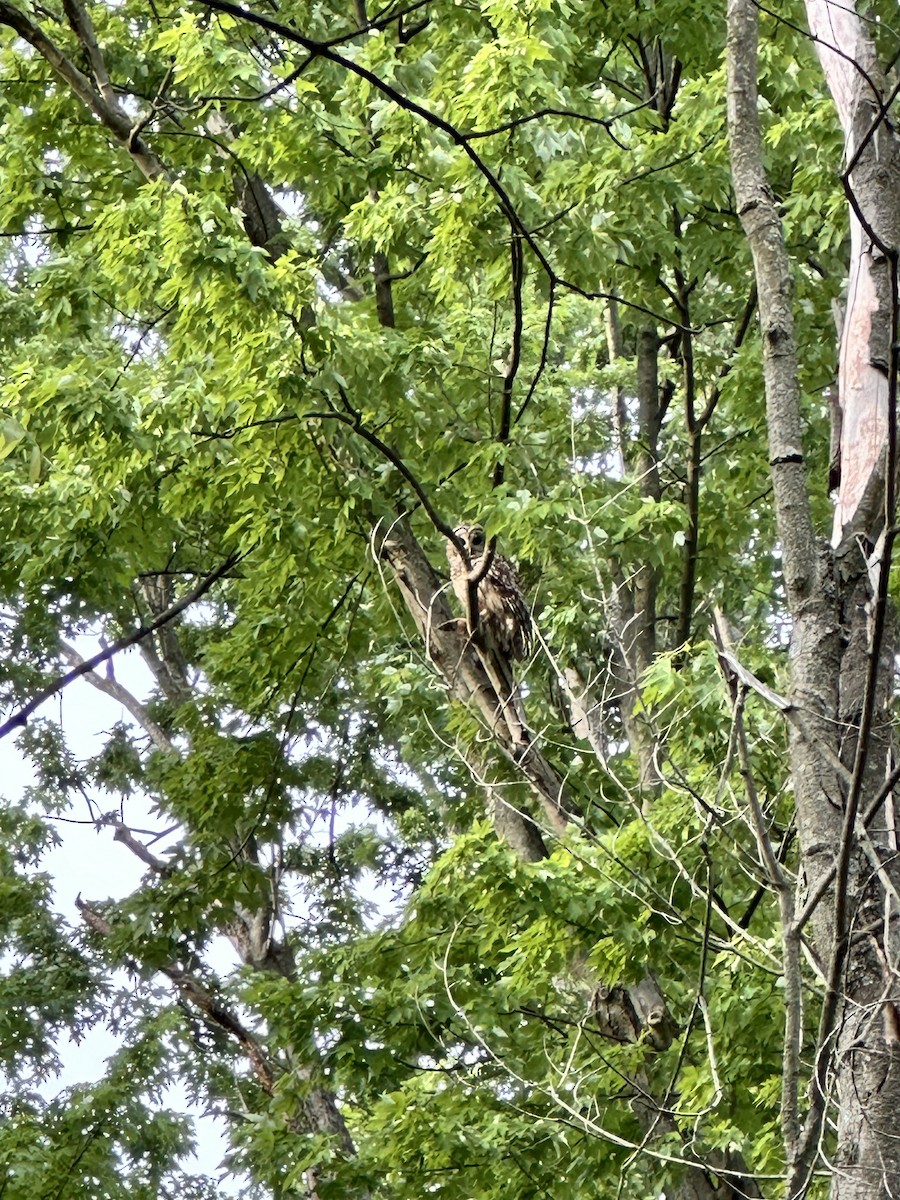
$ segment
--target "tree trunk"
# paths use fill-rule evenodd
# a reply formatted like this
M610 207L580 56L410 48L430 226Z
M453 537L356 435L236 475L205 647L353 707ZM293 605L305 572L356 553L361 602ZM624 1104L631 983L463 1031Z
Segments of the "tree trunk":
M893 640L884 574L891 536L876 543L886 512L893 525L891 464L886 472L883 445L861 465L856 441L844 467L836 521L838 555L817 544L809 507L801 433L797 355L791 310L792 280L779 215L763 169L756 82L757 11L752 0L732 0L729 5L728 100L732 163L738 210L754 256L763 339L770 462L788 603L792 617L791 699L804 716L804 727L791 732L794 789L805 893L799 918L785 938L798 937L807 919L824 983L814 1074L806 1113L782 1112L790 1197L804 1194L818 1165L832 1164L834 1198L889 1197L900 1192L900 1147L892 1130L900 1103L900 1072L892 965L897 961L895 842L885 776L892 766L889 703L893 672ZM873 431L884 430L881 387L857 387L862 360L890 342L893 305L872 301L880 286L861 283L868 269L855 260L851 274L866 307L864 318L847 314L842 351L842 395L845 451L864 418L851 418L847 408L867 403ZM836 1100L837 1152L822 1145L827 1106ZM846 82L858 69L842 59L841 78ZM844 121L850 157L855 153L851 122ZM861 38L844 49L852 57L860 52ZM866 325L868 345L858 343Z

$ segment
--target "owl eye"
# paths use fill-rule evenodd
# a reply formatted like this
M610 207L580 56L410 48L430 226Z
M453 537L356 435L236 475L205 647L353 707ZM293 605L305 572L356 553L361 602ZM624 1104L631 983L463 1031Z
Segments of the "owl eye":
M477 554L481 552L485 546L485 534L483 529L476 528L471 531L470 540L471 551Z

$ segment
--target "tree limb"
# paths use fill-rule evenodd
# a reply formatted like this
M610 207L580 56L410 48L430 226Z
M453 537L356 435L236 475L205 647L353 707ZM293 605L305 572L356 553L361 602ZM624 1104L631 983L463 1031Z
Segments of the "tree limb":
M150 716L145 706L126 688L112 676L102 676L91 669L84 672L84 679L98 690L120 703L135 719L150 737L159 749L167 751L174 749L173 743L165 732ZM73 646L61 640L60 644L64 656L73 668L82 667L86 661Z
M243 555L236 553L227 558L221 565L203 579L185 596L174 604L148 625L142 625L128 634L118 639L109 646L89 659L83 660L69 672L59 677L38 693L0 726L0 739L25 725L30 716L47 700L63 690L78 678L91 674L97 667L113 658L122 651L140 642L175 619L204 595L240 561Z
M0 0L0 23L9 26L34 48L63 79L100 122L132 156L136 164L149 181L166 176L167 172L163 164L140 137L134 135L135 124L119 103L114 94L109 100L91 82L88 78L27 15L5 0ZM101 59L89 18L83 11L73 7L71 20L76 21L76 32L92 40L96 58ZM101 61L103 86L108 87L109 81ZM94 56L89 48L88 52L94 66ZM86 21L79 20L82 14Z

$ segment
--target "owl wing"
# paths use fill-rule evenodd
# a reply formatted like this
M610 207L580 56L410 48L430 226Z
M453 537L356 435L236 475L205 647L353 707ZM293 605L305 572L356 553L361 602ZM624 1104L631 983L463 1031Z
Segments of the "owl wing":
M483 611L499 647L510 659L517 660L526 658L531 650L533 635L533 626L530 612L524 598L516 569L508 559L496 554L486 580L483 583Z

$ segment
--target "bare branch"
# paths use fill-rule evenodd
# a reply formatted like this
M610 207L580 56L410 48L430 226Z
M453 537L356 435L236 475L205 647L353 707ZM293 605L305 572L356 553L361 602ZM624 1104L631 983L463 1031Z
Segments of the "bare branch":
M103 823L114 827L114 840L123 844L141 861L160 877L165 878L171 874L171 867L163 860L152 854L146 846L135 837L132 831L121 821L117 818L108 819Z
M118 100L112 87L103 56L97 40L91 17L86 7L78 0L63 0L63 7L70 25L86 51L97 86L102 97L111 108L118 108Z
M209 1024L226 1032L239 1043L251 1064L264 1090L271 1095L275 1084L275 1073L259 1041L245 1027L235 1014L218 1003L207 987L193 975L173 964L159 966L158 970L175 984L182 999L198 1010ZM112 925L91 903L83 900L79 894L75 903L87 926L102 936L111 936Z
M498 445L502 447L508 442L511 428L513 391L521 360L523 325L523 298L524 266L521 242L513 230L510 246L511 260L511 283L513 302L513 323L510 352L505 366L502 393L501 418L496 439ZM505 472L502 456L496 463L493 474L493 487L498 487L502 484Z
M17 729L25 726L29 717L47 700L63 690L78 678L88 675L98 667L129 647L138 643L179 616L204 595L239 562L243 555L233 553L218 568L204 578L184 597L168 609L149 625L142 625L89 659L81 661L79 665L44 688L0 726L0 739Z
M599 126L605 129L614 142L622 149L627 147L612 134L612 127L616 121L653 105L653 99L642 102L609 117L599 117L575 110L546 107L529 114L513 119L487 130L469 132L463 135L468 141L486 138L510 131L531 122L550 116L565 118Z
M93 687L117 701L131 714L150 737L159 749L169 751L174 749L174 745L162 728L150 716L145 706L126 688L120 682L110 675L103 676L92 670L85 670L84 677ZM64 656L73 668L84 666L86 660L68 643L62 641L60 643Z

